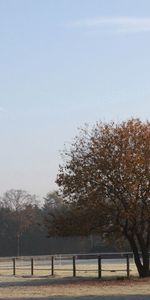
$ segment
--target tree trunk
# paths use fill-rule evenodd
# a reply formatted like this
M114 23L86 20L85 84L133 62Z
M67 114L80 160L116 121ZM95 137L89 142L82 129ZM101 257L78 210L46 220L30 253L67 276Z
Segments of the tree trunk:
M137 234L137 238L140 246L142 255L143 267L143 271L146 276L143 277L145 277L150 276L149 263L149 254L148 247L147 247L142 235L142 232L141 234Z
M140 254L138 248L135 238L132 236L128 237L129 242L131 246L131 250L132 249L134 255L134 259L139 275L141 278L148 277L150 276L149 263L149 256L148 249L145 248L147 247L142 246L140 242L138 243L140 244L141 252L141 256L143 263L143 265L140 258ZM139 238L138 240L139 241Z

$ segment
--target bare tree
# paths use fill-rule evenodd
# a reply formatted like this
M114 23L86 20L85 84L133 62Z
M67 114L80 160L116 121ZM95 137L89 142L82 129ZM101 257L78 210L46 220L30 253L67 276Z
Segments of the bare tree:
M31 195L25 191L23 190L17 190L11 189L4 194L1 200L2 202L3 207L7 208L9 212L10 216L10 217L13 221L13 225L16 229L17 247L17 255L19 256L21 253L20 244L20 240L23 233L24 232L31 226L34 218L34 212L33 207L38 204L37 203L36 197L35 195Z

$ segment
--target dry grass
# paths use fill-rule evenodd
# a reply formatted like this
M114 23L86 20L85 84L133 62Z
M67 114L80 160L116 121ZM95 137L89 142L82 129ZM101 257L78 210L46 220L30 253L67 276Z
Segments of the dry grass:
M89 265L77 263L77 278L72 278L72 269L71 265L66 265L58 263L57 270L55 273L55 277L48 276L51 270L50 266L44 266L48 270L42 270L43 266L35 265L34 277L29 276L31 273L30 266L26 266L25 270L19 268L20 265L17 266L17 276L9 276L13 273L11 269L6 270L2 269L1 270L2 275L0 277L0 299L9 299L16 300L20 299L53 300L94 300L135 300L150 300L150 279L139 279L136 277L137 273L134 264L130 264L131 274L132 276L130 280L126 279L126 264L102 264L102 270L103 279L97 279L97 264Z
M45 278L38 278L9 277L0 277L0 299L11 299L15 300L20 299L35 299L44 300L48 299L75 300L103 300L108 300L112 299L121 300L127 300L131 299L142 300L146 300L150 299L150 279L144 279L116 280L106 280L75 278L51 278L53 277Z
M110 277L123 276L127 276L126 264L125 260L118 263L111 261L111 263L107 263L104 259L102 262L102 277ZM76 263L76 275L79 276L95 278L98 277L98 264L96 259L94 262L87 263L81 260L77 260ZM55 261L55 269L54 273L55 275L64 277L64 276L68 277L73 275L73 268L71 259L69 263L64 260L65 261ZM51 262L49 259L44 265L43 262L38 260L34 260L34 275L37 276L46 276L51 275ZM17 275L21 276L26 275L26 276L31 275L31 262L30 260L26 261L19 259L20 260L16 260L16 275ZM13 266L12 261L8 261L4 262L2 260L2 264L0 261L0 275L6 276L9 275L13 275ZM130 265L130 270L131 270L130 274L133 276L138 276L137 271L134 263L131 260Z

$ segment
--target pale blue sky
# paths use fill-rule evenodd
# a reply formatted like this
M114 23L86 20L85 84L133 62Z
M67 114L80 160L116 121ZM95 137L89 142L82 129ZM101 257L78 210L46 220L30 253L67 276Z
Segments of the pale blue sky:
M0 137L1 141L0 154L0 194L11 188L20 188L36 194L42 196L56 188L54 184L58 170L58 166L61 161L59 150L62 150L65 142L71 142L77 132L77 128L88 122L92 124L99 120L105 121L110 120L120 121L132 117L138 117L142 119L150 119L150 0L140 0L0 0Z

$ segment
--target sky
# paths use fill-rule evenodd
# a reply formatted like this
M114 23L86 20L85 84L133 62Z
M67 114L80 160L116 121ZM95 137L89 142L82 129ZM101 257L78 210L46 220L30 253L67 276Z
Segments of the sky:
M119 123L132 117L139 118L143 120L150 119L150 0L27 0L0 0L0 195L10 189L22 189L36 195L42 199L49 192L58 188L55 182L59 167L62 162L60 153L64 148L64 144L70 144L78 133L78 128L83 127L85 123L93 124L98 121L108 122L112 120Z

